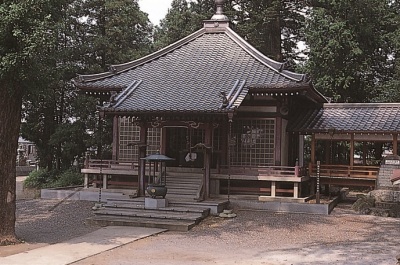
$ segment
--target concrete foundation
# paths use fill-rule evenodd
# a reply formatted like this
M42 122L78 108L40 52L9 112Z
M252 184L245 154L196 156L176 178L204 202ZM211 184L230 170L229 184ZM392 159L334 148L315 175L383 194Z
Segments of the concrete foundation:
M168 201L167 199L163 199L153 198L146 197L145 200L145 208L148 209L156 209L168 207Z

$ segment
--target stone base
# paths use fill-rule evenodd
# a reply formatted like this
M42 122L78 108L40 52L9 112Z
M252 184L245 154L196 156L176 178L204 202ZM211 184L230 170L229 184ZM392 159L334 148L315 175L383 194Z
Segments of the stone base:
M168 207L168 201L167 199L163 199L153 198L146 197L145 200L145 208L148 209L155 209Z

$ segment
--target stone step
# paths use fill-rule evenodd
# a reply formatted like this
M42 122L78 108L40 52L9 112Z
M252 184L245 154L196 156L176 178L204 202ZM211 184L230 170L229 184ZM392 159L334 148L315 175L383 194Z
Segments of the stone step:
M185 207L175 206L173 207L168 207L160 209L159 208L160 211L171 212L192 213L200 214L201 215L205 217L209 215L210 210L209 208L201 207ZM110 208L115 209L115 208L122 209L140 209L144 210L144 203L139 204L136 202L116 201L112 201L114 202L109 202L103 206L106 208Z
M178 178L197 179L197 178L200 179L202 178L204 174L202 173L195 173L177 172L171 172L167 171L167 178Z
M122 216L140 218L168 219L169 220L180 220L193 221L197 224L206 217L199 213L185 212L165 211L161 209L155 209L151 210L147 209L131 209L109 208L102 208L94 212L96 216L100 215L113 216Z
M167 182L166 187L169 188L178 188L182 189L189 188L196 188L200 186L200 183L173 183Z
M174 199L186 201L192 201L194 202L196 198L196 195L194 194L174 194L172 193L168 194L167 192L166 198L169 199Z
M225 209L227 209L229 205L229 201L215 201L209 200L197 202L196 203L193 199L193 202L189 201L183 201L178 199L180 198L176 198L172 199L172 197L169 201L169 206L172 207L185 207L196 208L194 207L205 208L203 207L210 209L210 214L213 215L217 215Z
M167 194L168 196L168 194L172 195L170 194L186 195L196 195L197 191L197 189L186 189L182 190L176 189L168 189Z
M189 184L193 183L198 184L202 182L200 179L168 179L167 177L166 182L167 184L171 183L184 184Z
M99 225L104 226L128 226L141 227L158 228L167 229L173 231L180 231L184 232L188 231L196 225L195 221L179 220L158 219L152 218L142 218L122 216L110 216L101 215L88 218L87 221L91 224Z

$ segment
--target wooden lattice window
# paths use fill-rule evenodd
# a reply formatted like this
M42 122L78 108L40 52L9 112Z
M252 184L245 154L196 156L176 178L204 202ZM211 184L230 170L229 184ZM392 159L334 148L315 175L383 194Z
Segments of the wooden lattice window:
M138 146L134 144L140 141L140 127L134 124L131 117L121 117L119 125L120 126L119 135L119 159L129 161L138 161ZM161 128L148 128L147 135L147 154L153 154L159 152L160 148L161 138Z
M249 119L247 120L243 119L234 121L232 129L232 140L235 144L231 148L231 165L238 166L267 166L274 165L275 129L275 119Z

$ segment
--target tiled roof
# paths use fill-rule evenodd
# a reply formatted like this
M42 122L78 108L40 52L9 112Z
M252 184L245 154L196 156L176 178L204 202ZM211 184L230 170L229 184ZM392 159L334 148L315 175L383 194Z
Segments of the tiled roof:
M114 103L105 110L119 112L173 112L182 111L205 112L215 112L224 111L238 107L251 87L255 89L265 88L284 91L290 89L294 91L311 90L320 102L324 102L324 97L313 89L311 85L304 75L294 73L284 69L284 64L276 62L266 57L257 51L228 27L213 29L204 28L181 40L155 53L135 61L120 65L112 66L113 71L95 75L80 76L75 82L76 86L82 89L89 89L110 90L124 88L122 92L123 96L119 95ZM223 104L222 91L227 97L228 104Z
M321 109L311 109L300 112L298 114L288 125L287 131L305 133L326 133L330 129L334 127L335 131L347 133L400 133L400 104L394 103L342 103L331 103L329 104L324 104Z

